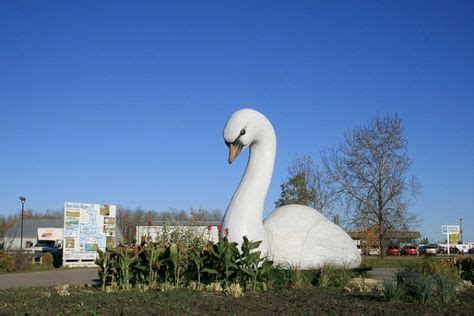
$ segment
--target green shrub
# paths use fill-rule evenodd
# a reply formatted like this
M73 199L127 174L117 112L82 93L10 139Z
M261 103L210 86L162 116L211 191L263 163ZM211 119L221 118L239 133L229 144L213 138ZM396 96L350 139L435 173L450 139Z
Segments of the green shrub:
M461 271L460 276L462 279L474 283L474 260L471 258L463 258L463 259L459 261L456 265L460 270Z
M388 301L397 300L401 300L405 294L403 286L400 286L397 282L393 280L388 280L390 281L385 281L384 284L383 290L384 298Z
M350 282L354 274L350 271L344 268L339 266L329 265L324 265L319 271L319 276L317 284L324 287L334 287L343 288L347 286Z
M318 285L320 270L302 270L297 266L289 266L279 265L271 268L268 275L268 279L267 283L269 288L283 289L290 288L296 289L313 287Z
M455 300L459 283L458 279L454 279L445 274L439 274L436 279L437 283L437 293L439 297L443 303L449 303Z
M408 276L403 277L403 282L398 286L402 286L405 293L405 297L408 301L421 303L426 304L432 300L436 285L436 280L432 275L415 272L411 272Z

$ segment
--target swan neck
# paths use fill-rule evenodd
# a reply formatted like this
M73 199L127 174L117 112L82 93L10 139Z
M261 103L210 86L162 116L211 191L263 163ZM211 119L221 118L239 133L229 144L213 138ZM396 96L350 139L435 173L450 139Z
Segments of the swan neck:
M241 242L243 236L247 236L251 240L264 240L263 215L265 199L268 191L272 176L274 164L276 148L276 139L272 126L271 129L259 139L256 140L250 147L250 151L249 158L245 172L241 181L232 198L224 218L223 227L228 229L226 232L231 241Z

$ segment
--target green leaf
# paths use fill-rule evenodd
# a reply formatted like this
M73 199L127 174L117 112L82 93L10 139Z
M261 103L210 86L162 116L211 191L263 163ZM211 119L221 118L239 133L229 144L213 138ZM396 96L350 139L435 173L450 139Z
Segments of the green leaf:
M219 272L214 269L207 268L203 268L201 271L205 273L213 274L217 275L218 273Z

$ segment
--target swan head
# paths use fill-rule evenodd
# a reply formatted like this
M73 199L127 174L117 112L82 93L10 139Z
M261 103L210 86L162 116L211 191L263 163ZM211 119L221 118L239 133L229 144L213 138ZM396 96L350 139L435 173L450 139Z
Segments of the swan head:
M232 114L228 120L224 128L224 139L225 143L229 148L229 154L228 163L231 164L244 148L248 147L257 142L260 136L267 130L269 126L273 134L273 128L267 118L259 112L251 109L241 109Z

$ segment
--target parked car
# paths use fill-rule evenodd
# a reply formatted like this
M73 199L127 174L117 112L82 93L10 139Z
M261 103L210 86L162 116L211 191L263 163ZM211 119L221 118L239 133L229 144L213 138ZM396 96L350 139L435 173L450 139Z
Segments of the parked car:
M455 246L450 246L450 254L459 254L461 251Z
M387 255L392 256L400 255L400 248L398 246L394 245L390 245L387 250Z
M55 242L56 241L47 241L41 240L36 243L36 244L32 249L33 252L40 255L44 253L48 252L54 255L58 254L62 251L61 250Z
M416 247L414 246L404 246L401 251L401 254L404 255L418 255L418 251Z
M474 254L474 248L470 248L468 251L469 254Z
M435 255L439 252L438 249L439 248L438 245L434 244L429 244L424 247L423 254L430 255Z
M371 246L373 247L370 247L368 254L369 255L377 256L380 255L380 248L378 247Z

